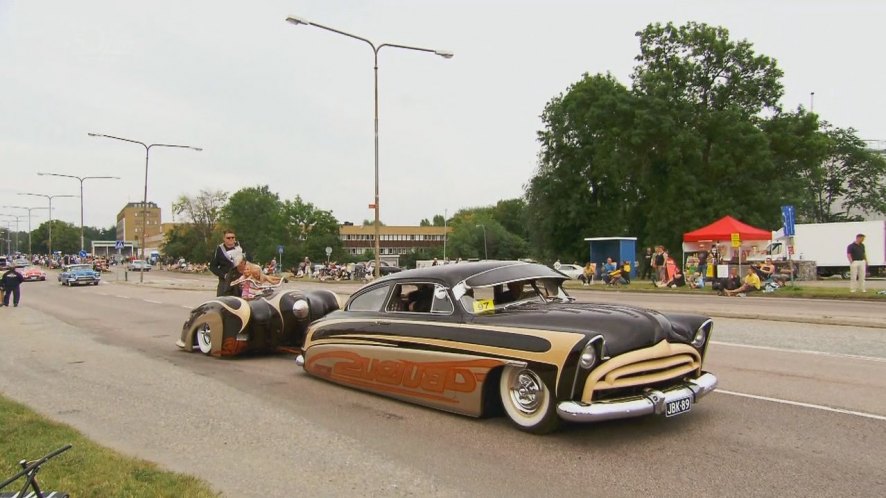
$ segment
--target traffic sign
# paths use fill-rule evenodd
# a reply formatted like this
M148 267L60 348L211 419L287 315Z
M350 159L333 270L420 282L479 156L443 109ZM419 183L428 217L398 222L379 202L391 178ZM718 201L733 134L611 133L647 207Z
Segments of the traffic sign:
M115 249L119 250L123 249L124 245L124 242L121 240L117 240L115 243Z
M795 236L795 209L793 205L785 205L781 207L785 237L786 236Z
M733 247L737 248L741 246L740 238L740 234L738 233L732 233L731 236L732 247Z
M83 258L85 258L86 257L88 253L84 250L80 250L79 252L79 256Z
M280 254L282 254L284 249L284 246L282 245L278 245L277 248L277 252Z
M325 252L327 256L330 256L332 253L332 248L328 246L325 248Z

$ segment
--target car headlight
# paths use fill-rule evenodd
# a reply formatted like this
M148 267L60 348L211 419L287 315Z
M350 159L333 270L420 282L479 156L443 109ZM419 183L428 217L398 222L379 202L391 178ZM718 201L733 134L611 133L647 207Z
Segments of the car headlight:
M596 363L598 358L596 349L593 342L589 342L585 347L582 352L579 360L579 364L581 368L586 369L590 369Z
M710 322L706 322L697 329L695 334L690 344L696 348L701 348L705 343L707 339L708 333L708 329Z
M301 319L308 317L310 309L309 310L309 305L306 300L302 299L298 299L293 303L292 308L293 315L298 318Z

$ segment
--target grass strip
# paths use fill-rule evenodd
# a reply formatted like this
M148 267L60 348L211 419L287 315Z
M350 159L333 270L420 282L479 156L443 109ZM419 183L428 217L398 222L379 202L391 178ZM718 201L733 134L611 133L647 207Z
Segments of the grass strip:
M65 491L76 497L213 497L218 496L206 482L191 476L162 470L154 463L134 458L127 457L93 442L69 426L48 420L25 406L0 395L0 482L22 470L17 463L21 460L35 460L67 444L74 445L71 449L47 462L37 474L37 480L44 491ZM22 478L2 490L6 492L19 491L25 483Z

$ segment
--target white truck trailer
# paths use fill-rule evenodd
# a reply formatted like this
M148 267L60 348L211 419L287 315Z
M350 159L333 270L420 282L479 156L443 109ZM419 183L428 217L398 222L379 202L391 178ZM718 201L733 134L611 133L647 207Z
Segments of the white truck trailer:
M774 261L783 261L788 259L788 249L792 248L791 259L816 261L818 275L823 276L840 275L848 279L849 265L846 252L847 246L855 240L856 235L861 233L866 236L864 243L868 262L868 275L886 274L886 220L875 220L877 221L795 224L795 236L785 237L782 230L773 233L772 242L766 247L765 254L751 259L761 259L767 255L771 256Z

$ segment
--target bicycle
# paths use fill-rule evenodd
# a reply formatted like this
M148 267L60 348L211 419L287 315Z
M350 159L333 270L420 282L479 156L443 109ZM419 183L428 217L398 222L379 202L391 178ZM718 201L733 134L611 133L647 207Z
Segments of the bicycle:
M0 490L8 486L21 478L25 477L25 483L19 492L4 492L0 491L0 498L69 498L69 493L58 491L43 492L37 481L36 476L41 467L51 459L72 448L72 445L68 444L58 449L53 451L39 459L31 461L22 460L18 463L23 469L8 479L0 483ZM27 492L30 488L32 492Z

